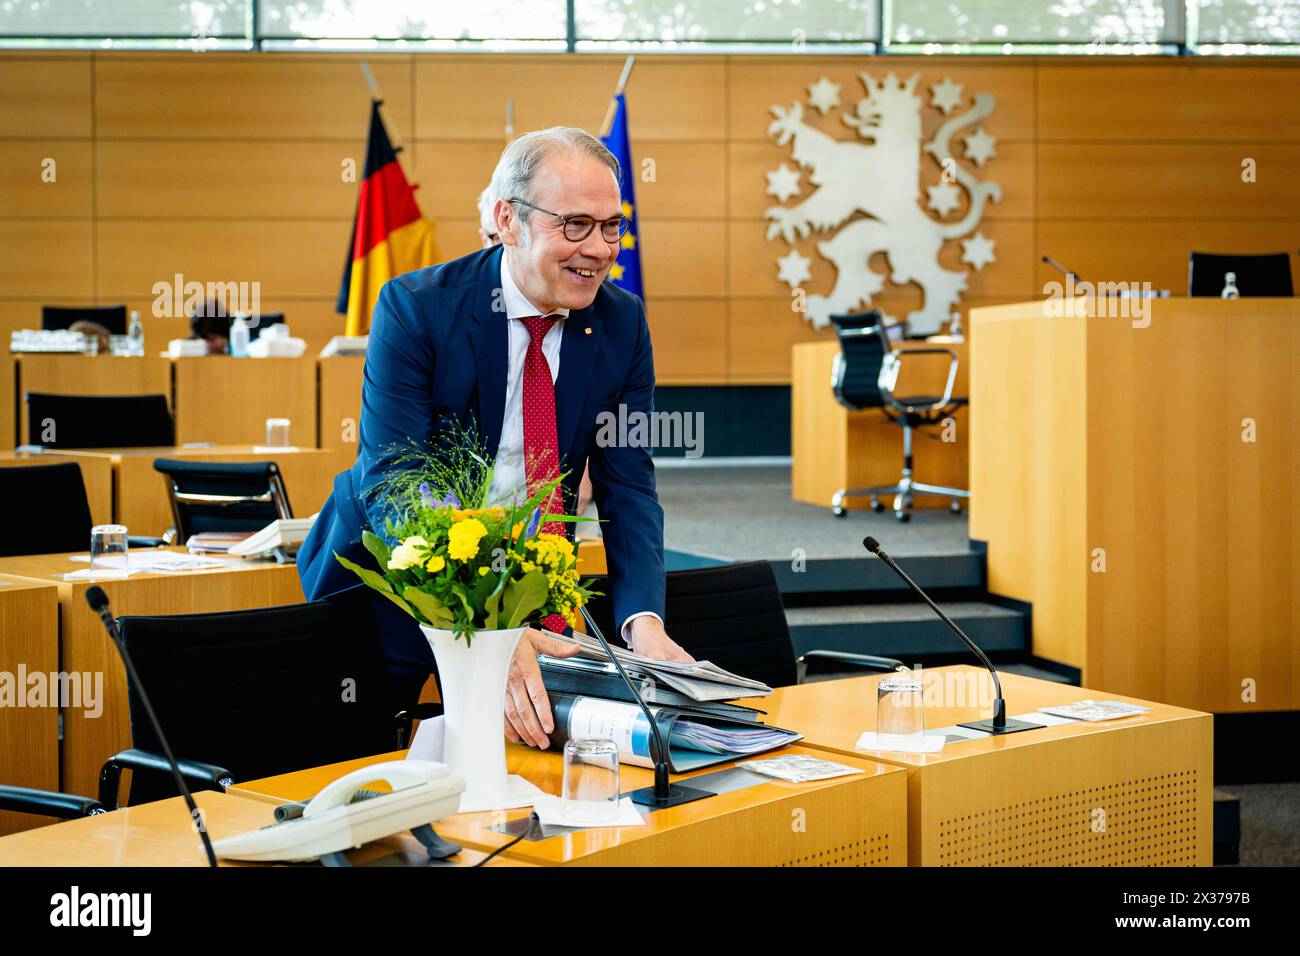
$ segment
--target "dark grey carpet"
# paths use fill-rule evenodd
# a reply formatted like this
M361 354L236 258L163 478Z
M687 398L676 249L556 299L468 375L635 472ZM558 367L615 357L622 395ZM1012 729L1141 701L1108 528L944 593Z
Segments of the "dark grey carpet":
M670 550L729 561L762 559L787 561L797 547L808 558L866 557L861 541L866 534L874 535L889 552L898 556L962 554L969 552L966 517L938 509L918 510L909 523L899 523L890 515L855 510L839 520L827 509L793 502L789 467L740 467L692 466L658 468L656 476L659 497L665 511L665 547Z
M1240 801L1241 833L1239 864L1245 866L1300 865L1300 782L1287 783L1236 785L1216 787L1238 797Z

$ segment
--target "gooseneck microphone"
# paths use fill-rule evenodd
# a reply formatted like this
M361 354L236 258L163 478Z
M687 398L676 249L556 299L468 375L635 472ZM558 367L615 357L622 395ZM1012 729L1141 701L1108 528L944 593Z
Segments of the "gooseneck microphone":
M174 780L189 809L191 820L195 822L210 866L215 868L219 865L201 816L182 774L131 658L121 638L117 622L112 613L108 597L100 586L92 586L87 589L86 598L88 605L100 618L122 660L127 673L129 684L135 688L171 768Z
M991 675L995 692L992 717L987 720L964 723L959 726L992 734L1003 734L1033 729L1040 729L1042 725L1007 718L1005 704L998 675L991 662L985 654L911 578L899 566L874 537L868 536L863 539L864 547L879 558L907 584L943 621L981 662Z
M633 803L658 809L671 807L716 795L708 791L671 784L669 779L668 748L660 728L637 688L629 677L598 626L585 606L580 608L581 613L592 633L601 644L606 654L614 664L649 724L652 742L651 758L654 765L654 786L633 791L629 796Z
M1082 282L1077 273L1067 269L1056 260L1046 254L1041 257L1042 262L1054 268L1073 281L1076 287Z

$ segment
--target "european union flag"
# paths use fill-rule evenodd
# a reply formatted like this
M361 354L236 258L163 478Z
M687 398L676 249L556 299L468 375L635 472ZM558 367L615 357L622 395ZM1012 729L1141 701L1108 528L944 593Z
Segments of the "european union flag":
M617 286L644 299L639 243L639 234L634 186L635 174L629 140L627 107L624 93L616 95L616 111L609 133L601 139L605 145L618 160L621 171L620 189L622 198L622 213L630 222L628 229L620 241L619 254L610 272L610 278Z

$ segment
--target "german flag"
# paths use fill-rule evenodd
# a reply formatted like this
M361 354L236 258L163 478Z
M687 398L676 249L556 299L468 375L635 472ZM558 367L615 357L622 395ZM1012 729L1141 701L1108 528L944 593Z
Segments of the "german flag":
M391 278L435 263L434 223L422 217L412 187L406 178L386 130L380 112L381 101L375 100L372 105L366 160L348 256L345 264L337 311L346 316L345 335L356 336L368 334L371 317L382 286Z

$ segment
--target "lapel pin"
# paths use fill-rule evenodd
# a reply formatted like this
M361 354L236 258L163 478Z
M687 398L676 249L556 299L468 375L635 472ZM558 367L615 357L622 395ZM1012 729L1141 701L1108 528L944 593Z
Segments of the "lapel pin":
M592 331L591 327L585 327L584 330L584 334L591 335Z

